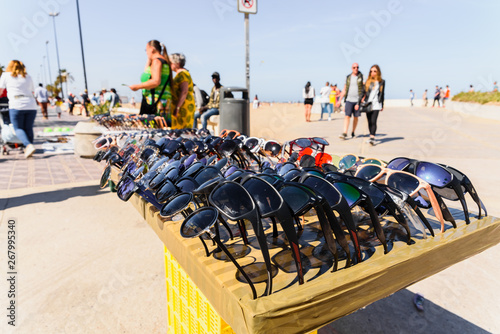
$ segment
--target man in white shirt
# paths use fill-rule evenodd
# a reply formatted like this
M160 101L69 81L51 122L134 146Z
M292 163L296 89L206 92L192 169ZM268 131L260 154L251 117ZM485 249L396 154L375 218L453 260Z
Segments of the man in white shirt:
M34 94L37 101L41 109L42 115L44 119L48 119L48 113L47 109L48 101L48 92L46 88L45 89L41 83L40 82L39 87L38 86L35 90Z
M321 88L320 93L321 110L321 114L320 121L324 120L323 119L323 114L324 112L328 112L328 119L331 120L331 117L332 107L330 103L330 99L329 96L332 89L331 88L329 82L328 83L327 81L325 86Z

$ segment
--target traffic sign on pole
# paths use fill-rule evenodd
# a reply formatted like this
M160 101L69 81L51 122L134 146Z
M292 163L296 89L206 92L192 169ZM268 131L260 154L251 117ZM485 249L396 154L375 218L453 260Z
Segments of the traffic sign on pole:
M256 14L257 12L257 0L238 0L238 11L242 13L249 14Z

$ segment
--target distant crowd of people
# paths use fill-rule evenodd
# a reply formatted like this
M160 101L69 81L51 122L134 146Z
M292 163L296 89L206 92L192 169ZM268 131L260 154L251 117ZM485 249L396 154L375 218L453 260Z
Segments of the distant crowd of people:
M437 102L437 107L441 107L443 108L445 107L445 103L449 100L450 96L450 89L448 85L446 85L446 89L444 89L438 85L436 85L433 97L433 103L431 107L435 107L435 106ZM428 90L426 89L423 94L422 97L422 106L427 108L428 104ZM413 101L415 97L415 95L411 89L410 91L410 104L412 107L414 106Z
M341 92L336 84L331 85L328 81L321 89L318 98L321 103L321 115L319 120L322 121L324 113L328 113L328 120L331 121L331 112L342 112L342 99L344 103L344 117L343 130L339 137L344 140L348 138L350 121L353 117L352 130L350 137L354 139L359 117L363 111L366 115L370 134L369 143L374 146L377 127L377 122L379 114L384 109L385 87L385 80L382 79L381 68L377 65L373 65L370 70L367 80L365 81L357 63L354 63L351 68L352 72L346 76L346 80ZM312 106L316 95L315 91L310 82L307 82L303 90L303 94L305 110L305 118L306 122L310 122Z

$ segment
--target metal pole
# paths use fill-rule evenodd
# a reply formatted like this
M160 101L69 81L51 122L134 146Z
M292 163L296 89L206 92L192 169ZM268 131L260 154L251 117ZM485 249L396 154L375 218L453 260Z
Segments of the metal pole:
M51 72L50 67L49 54L48 49L48 45L49 41L46 41L46 46L47 58L48 74L49 78L49 82L52 86Z
M41 65L42 79L43 84L46 86L46 78L45 74L44 65L43 65L45 61L43 61ZM45 56L44 57L45 59Z
M64 101L64 96L63 89L61 73L60 63L59 56L57 38L56 32L55 17L59 15L59 12L56 13L49 13L50 17L51 15L53 19L54 33L55 37L56 51L58 67L59 78L61 79L60 85L61 91L61 96Z
M81 46L82 60L83 64L84 78L85 84L85 88L87 91L88 93L87 78L86 73L86 69L84 55L83 41L82 34L81 23L80 19L79 2L80 1L76 0L77 10L78 21L79 27L80 38Z
M245 36L246 42L245 40L246 50L246 86L248 94L249 100L250 102L250 67L249 46L249 14L245 12Z

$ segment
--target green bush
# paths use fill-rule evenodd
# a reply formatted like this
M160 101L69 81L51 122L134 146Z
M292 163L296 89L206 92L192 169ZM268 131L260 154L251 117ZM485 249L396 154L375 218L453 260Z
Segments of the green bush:
M500 92L460 92L452 97L452 101L463 102L470 102L484 104L492 102L495 103L500 103Z

